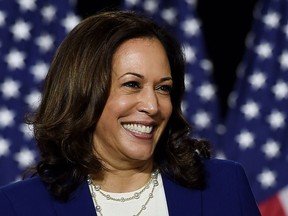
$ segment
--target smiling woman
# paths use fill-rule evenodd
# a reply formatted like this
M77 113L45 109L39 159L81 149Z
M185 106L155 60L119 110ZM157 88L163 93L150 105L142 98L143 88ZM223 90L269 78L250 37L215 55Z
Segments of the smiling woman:
M184 91L184 60L182 50L177 41L163 29L148 19L132 12L115 11L99 13L84 20L72 30L59 47L46 77L42 100L38 110L27 117L27 123L33 124L35 136L41 155L38 165L32 169L33 173L32 177L0 189L0 208L1 216L24 216L80 215L91 216L96 214L102 216L112 215L123 216L131 215L162 216L196 215L209 216L215 215L228 216L256 216L260 215L243 168L236 162L211 159L209 144L203 140L191 139L190 127L184 118L181 109L181 102Z
M134 169L142 166L149 170L153 170L153 152L169 120L172 111L172 107L169 89L172 89L172 80L169 63L165 50L159 40L154 38L137 38L126 41L118 48L113 57L112 62L112 81L110 93L101 116L96 126L94 137L94 142L96 153L110 169ZM145 179L140 185L145 185ZM112 134L107 137L107 133Z

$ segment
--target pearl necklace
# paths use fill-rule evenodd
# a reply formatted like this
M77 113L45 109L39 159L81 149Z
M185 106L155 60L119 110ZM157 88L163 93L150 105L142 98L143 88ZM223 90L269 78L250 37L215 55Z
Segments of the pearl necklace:
M152 171L150 179L147 183L139 192L135 192L132 196L128 197L124 197L118 198L112 197L108 194L106 194L101 190L101 186L96 184L95 184L90 175L88 175L88 179L87 179L93 201L97 214L99 213L100 216L103 216L102 209L100 205L99 205L97 201L97 197L96 193L98 192L108 200L114 201L117 202L125 202L140 198L141 194L150 187L150 184L154 185L153 186L146 201L145 202L141 207L141 209L135 214L132 216L139 216L146 208L149 202L153 197L153 195L155 188L159 185L158 180L158 178L159 170L157 170L153 172Z

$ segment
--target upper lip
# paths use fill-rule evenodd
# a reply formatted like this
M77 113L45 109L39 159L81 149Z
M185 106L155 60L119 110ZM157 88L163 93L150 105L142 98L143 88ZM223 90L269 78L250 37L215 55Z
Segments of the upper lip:
M123 122L120 124L137 124L146 126L150 126L155 127L157 125L156 122L152 121L126 121L128 122Z

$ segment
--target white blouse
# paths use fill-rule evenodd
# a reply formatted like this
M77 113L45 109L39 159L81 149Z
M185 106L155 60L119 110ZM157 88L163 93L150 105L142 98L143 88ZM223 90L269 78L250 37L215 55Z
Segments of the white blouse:
M128 201L122 202L110 200L103 196L100 192L95 190L92 185L89 186L90 192L96 195L97 204L101 207L101 212L103 216L130 216L137 215L140 211L143 205L148 201L149 195L152 191L153 186L154 185L150 184L149 188L144 190L139 199L133 199ZM156 186L153 193L153 197L148 202L145 209L138 215L143 216L169 216L168 210L164 188L162 179L161 174L158 174L158 186ZM103 191L105 194L109 195L114 198L129 197L133 196L134 193L143 190L144 186L136 191L125 193L114 193ZM97 212L97 216L101 216L101 214ZM93 200L95 207L96 208L95 200Z

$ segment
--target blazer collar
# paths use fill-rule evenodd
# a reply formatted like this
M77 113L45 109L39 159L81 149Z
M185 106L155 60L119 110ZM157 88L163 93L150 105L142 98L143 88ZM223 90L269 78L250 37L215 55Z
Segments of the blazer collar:
M179 185L172 181L166 176L162 175L163 182L167 203L169 212L169 216L202 216L202 195L201 191L188 189ZM69 202L63 202L55 201L54 205L57 216L79 216L79 212L81 212L81 215L90 216L95 216L95 210L93 202L87 181L84 181L78 188Z
M175 182L170 180L167 176L163 175L162 176L166 198L169 212L169 216L201 216L202 214L202 193L200 190L196 190L188 189L175 183Z

